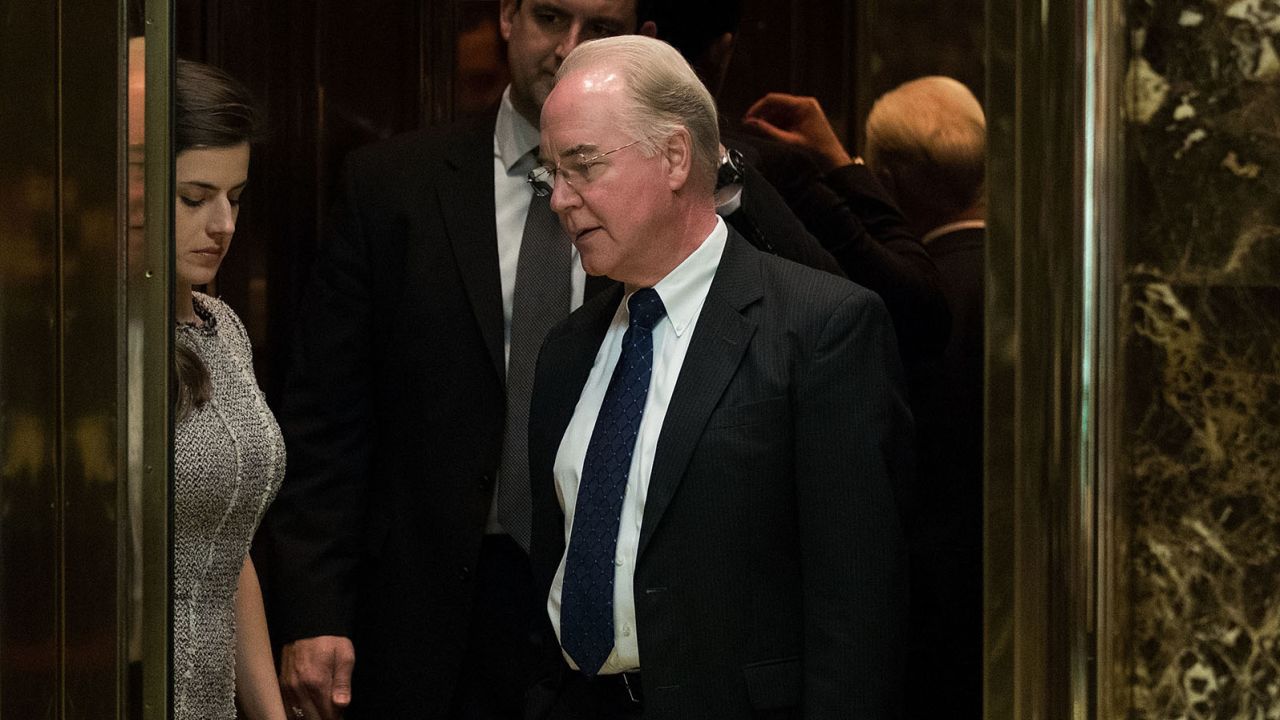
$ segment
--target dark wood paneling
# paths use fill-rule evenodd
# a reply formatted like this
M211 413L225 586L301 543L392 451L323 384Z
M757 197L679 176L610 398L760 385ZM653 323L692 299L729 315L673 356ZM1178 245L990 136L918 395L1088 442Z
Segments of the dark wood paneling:
M267 119L265 139L253 149L249 183L233 246L213 288L242 316L254 342L258 380L273 403L282 384L297 297L324 226L342 160L351 149L418 126L423 115L423 62L421 13L428 11L415 0L372 0L358 4L296 0L179 0L176 22L178 55L222 66L250 87Z
M48 718L59 701L58 569L58 383L58 104L57 2L6 4L4 21L0 28L0 96L6 98L6 110L0 113L0 137L5 138L6 152L0 154L0 406L0 622L0 717Z
M124 414L121 391L123 366L120 342L123 278L120 248L124 234L120 200L123 196L123 127L118 109L125 101L120 63L123 24L118 3L112 0L64 4L60 27L61 67L61 291L60 296L61 472L62 609L64 686L61 706L67 718L96 713L108 716L117 703L120 662L118 625L126 578L119 575L119 495L124 492L119 426Z
M817 2L801 0L746 0L729 70L717 101L723 114L732 119L740 118L751 104L766 93L775 91L817 97L839 133L851 110L853 76L855 65L854 38L854 0L821 0Z
M452 80L452 116L457 117L473 115L486 111L497 103L509 81L505 43L501 37L498 19L500 6L498 0L460 0L457 9L456 30L449 35L454 48L451 67L446 74Z
M116 643L123 578L117 575L119 466L118 423L119 379L118 324L122 218L121 70L123 28L115 1L96 0L74 4L51 2L6 4L0 29L0 95L7 99L0 123L6 151L0 154L0 717L13 718L115 717L119 703L121 647Z
M875 100L881 95L906 81L928 75L945 75L964 82L981 102L985 96L985 72L984 51L985 9L983 0L865 0L858 4L860 35L865 50L858 55L858 75L861 81L857 88L854 116L850 131L861 143L863 121Z

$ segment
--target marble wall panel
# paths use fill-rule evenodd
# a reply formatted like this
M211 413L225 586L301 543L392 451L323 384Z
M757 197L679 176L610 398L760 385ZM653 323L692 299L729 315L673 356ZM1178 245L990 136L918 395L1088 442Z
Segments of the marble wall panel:
M1280 719L1280 58L1280 3L1270 0L1135 0L1128 5L1130 56L1126 82L1127 148L1123 299L1125 441L1133 509L1130 596L1132 602L1131 669L1133 718Z
M1133 493L1134 718L1280 718L1280 487L1280 317L1280 288L1180 285L1154 280L1129 286L1133 322L1127 344Z

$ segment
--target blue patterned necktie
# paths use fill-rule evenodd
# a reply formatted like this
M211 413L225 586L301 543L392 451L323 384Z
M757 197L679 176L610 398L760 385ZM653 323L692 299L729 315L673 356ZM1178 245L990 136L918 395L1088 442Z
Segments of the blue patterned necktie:
M666 311L656 291L649 287L636 291L628 301L630 324L622 339L622 351L606 391L585 456L563 580L561 608L561 644L585 675L595 676L614 648L614 564L621 511L634 450L650 383L653 361L652 329Z

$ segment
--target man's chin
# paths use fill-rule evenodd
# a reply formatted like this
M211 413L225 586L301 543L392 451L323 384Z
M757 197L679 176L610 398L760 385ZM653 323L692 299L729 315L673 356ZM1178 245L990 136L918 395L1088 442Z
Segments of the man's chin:
M586 274L593 276L607 276L609 268L606 264L599 261L602 259L587 251L582 251L580 247L580 258L581 264Z

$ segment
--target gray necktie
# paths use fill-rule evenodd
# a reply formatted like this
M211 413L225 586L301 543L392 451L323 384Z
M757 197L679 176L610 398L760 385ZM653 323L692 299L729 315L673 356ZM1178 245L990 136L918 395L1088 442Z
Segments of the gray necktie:
M519 254L513 301L507 374L507 410L497 498L497 518L503 529L527 551L530 543L531 503L528 458L528 428L530 401L537 355L548 330L568 315L571 289L570 280L571 246L549 204L549 198L535 195L532 199L525 225Z

